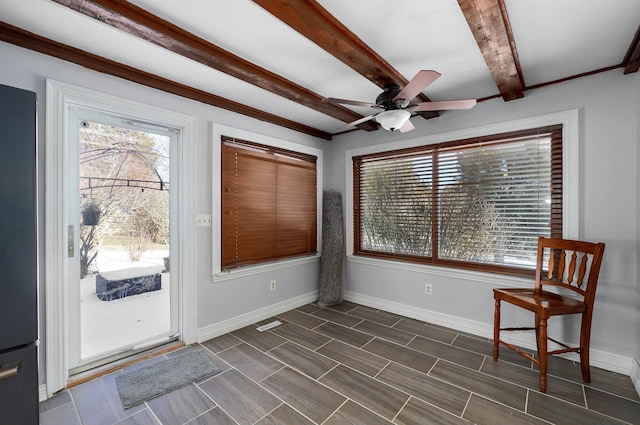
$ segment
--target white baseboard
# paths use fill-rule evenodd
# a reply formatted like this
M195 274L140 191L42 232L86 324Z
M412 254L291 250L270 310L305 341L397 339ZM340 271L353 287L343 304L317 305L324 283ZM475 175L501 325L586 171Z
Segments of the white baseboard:
M44 384L40 384L39 387L39 403L48 399L47 392L47 388L46 383Z
M200 343L236 330L287 311L318 300L318 291L313 291L306 294L277 303L266 307L206 326L198 330L198 342Z
M634 359L633 362L630 375L632 381L639 395L640 395L640 359Z
M415 307L349 291L345 291L345 300L415 319L447 327L456 330L491 339L493 338L493 323L484 323ZM630 376L633 363L637 363L631 358L612 353L590 349L590 365L596 367ZM536 350L535 339L532 334L514 332L507 341L531 350ZM574 352L561 356L574 361L579 361L579 357ZM640 375L636 381L640 382ZM636 382L636 387L640 386Z

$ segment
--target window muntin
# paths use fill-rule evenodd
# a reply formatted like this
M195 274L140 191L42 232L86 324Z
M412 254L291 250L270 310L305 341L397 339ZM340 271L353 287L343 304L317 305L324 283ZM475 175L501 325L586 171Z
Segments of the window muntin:
M317 253L317 190L316 157L269 146L222 136L222 193L221 264L223 268L229 268L309 254Z
M354 185L354 254L387 258L395 258L431 264L500 271L515 274L529 274L535 267L536 242L538 236L562 237L562 127L554 126L520 132L425 146L353 157Z

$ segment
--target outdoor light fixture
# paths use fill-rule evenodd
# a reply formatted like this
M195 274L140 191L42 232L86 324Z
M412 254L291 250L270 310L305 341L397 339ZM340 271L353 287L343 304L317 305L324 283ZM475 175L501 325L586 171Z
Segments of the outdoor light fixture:
M407 121L410 118L411 114L408 110L395 109L384 111L375 116L375 120L385 129L391 131L397 130L401 128Z

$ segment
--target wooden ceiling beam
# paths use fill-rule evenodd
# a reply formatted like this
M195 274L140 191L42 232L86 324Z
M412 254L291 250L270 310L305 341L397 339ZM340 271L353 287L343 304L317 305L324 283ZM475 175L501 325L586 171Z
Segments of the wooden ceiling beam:
M640 67L640 26L637 30L623 61L622 65L624 66L624 74L634 73L637 72Z
M503 0L458 0L459 5L494 79L503 99L508 101L524 97L525 84L510 24Z
M268 91L342 121L349 122L362 118L363 116L343 106L321 102L323 97L307 89L219 47L133 4L123 0L52 0L62 5L139 38L147 41ZM376 130L379 126L374 122L365 122L360 127L367 130Z
M404 88L409 81L405 77L324 8L315 0L300 1L296 0L252 0L257 4L332 55L375 84L382 89L394 83ZM421 113L425 118L438 116L438 112ZM419 94L418 99L422 102L431 101L425 94Z
M332 135L326 132L247 106L159 76L136 69L131 67L43 37L0 21L0 40L12 44L70 62L83 66L89 69L114 76L149 87L224 109L316 137L328 140L332 140Z

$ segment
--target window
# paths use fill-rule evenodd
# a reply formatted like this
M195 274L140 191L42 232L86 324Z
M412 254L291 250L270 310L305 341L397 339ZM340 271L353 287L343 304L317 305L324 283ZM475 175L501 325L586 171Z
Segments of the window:
M534 270L538 236L562 237L562 125L370 154L353 157L354 254L392 259L400 259L436 265L469 268L529 276Z
M222 214L221 243L222 255L221 264L223 268L230 268L291 257L317 253L317 177L315 156L222 136L222 185L221 192Z

